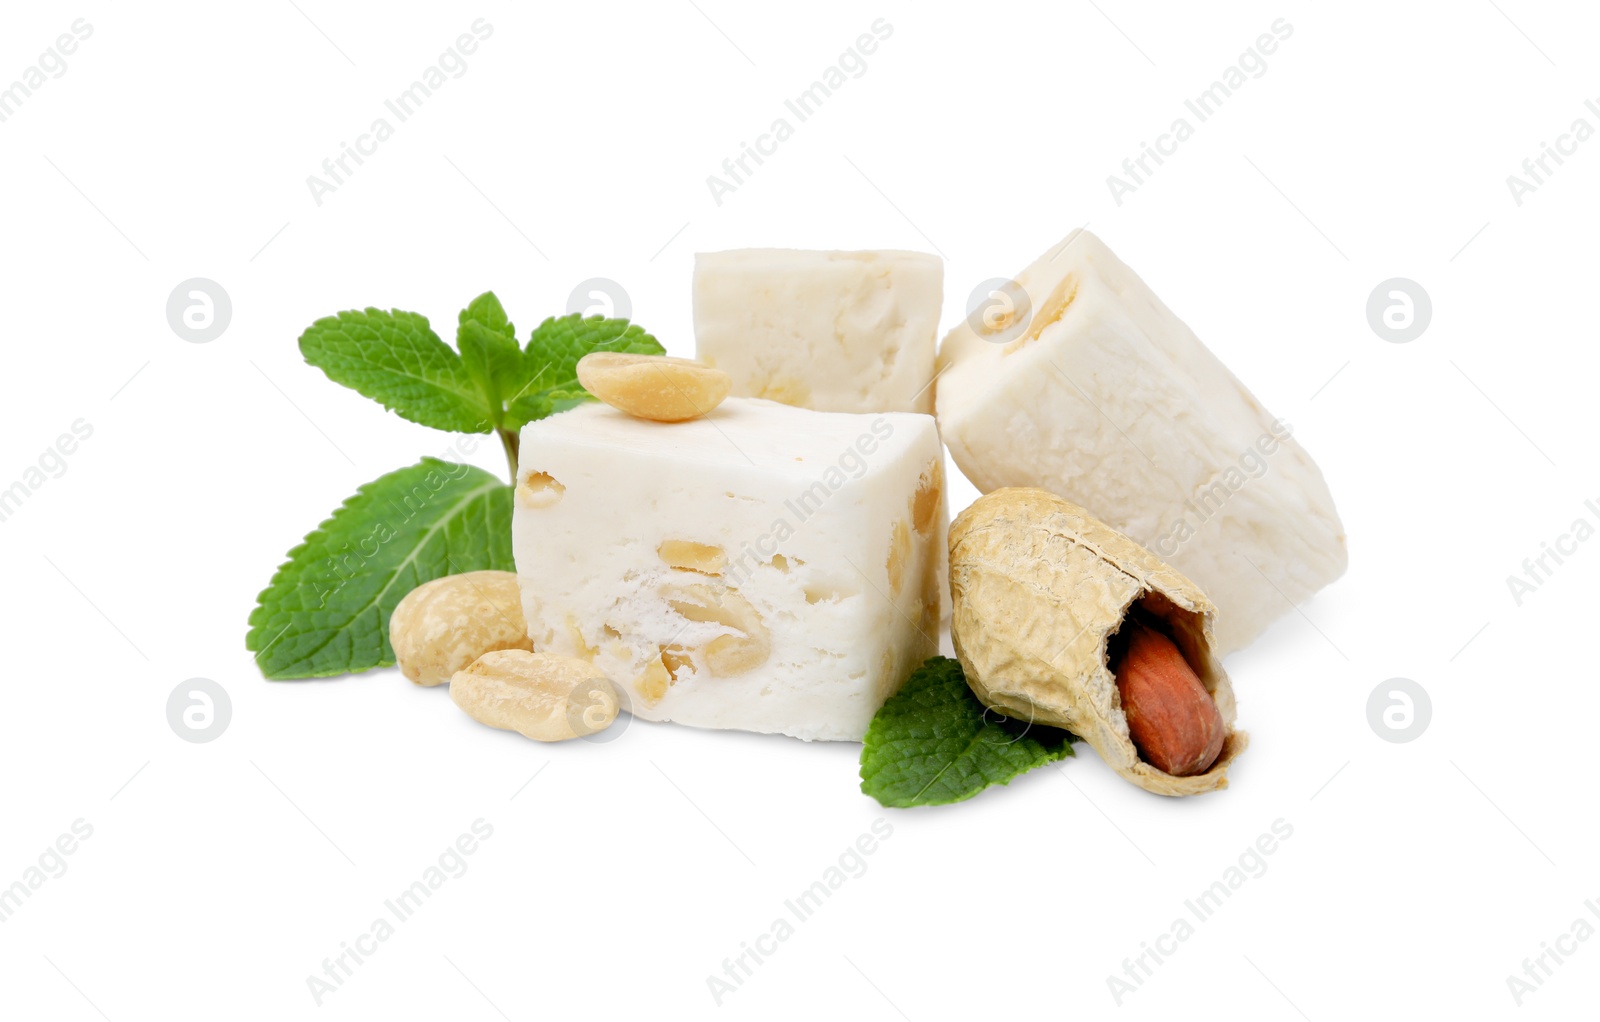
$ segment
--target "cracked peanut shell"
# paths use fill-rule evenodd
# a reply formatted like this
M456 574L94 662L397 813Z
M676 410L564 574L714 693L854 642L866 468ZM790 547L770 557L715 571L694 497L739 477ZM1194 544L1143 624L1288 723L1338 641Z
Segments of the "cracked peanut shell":
M1231 684L1214 650L1212 602L1190 580L1131 539L1092 517L1083 508L1039 488L1001 488L979 499L956 518L949 533L953 643L970 685L983 703L1007 715L1067 729L1082 737L1123 777L1157 795L1190 795L1225 788L1227 767L1248 744L1247 734L1234 730L1235 702ZM1110 661L1122 624L1135 610L1158 620L1213 697L1228 733L1221 753L1206 773L1175 778L1142 761L1131 739Z

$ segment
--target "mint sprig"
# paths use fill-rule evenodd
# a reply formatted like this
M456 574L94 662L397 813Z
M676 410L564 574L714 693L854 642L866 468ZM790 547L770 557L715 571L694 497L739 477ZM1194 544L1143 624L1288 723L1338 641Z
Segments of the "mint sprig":
M387 474L363 487L293 549L258 599L245 644L271 679L321 677L394 664L387 623L397 603L417 585L445 575L484 569L515 570L510 547L512 487L481 469L425 457L419 464ZM590 399L576 379L577 360L595 350L664 354L657 339L626 320L574 315L547 319L520 345L512 322L494 292L485 292L459 314L455 349L443 341L419 313L369 308L318 319L298 340L303 357L330 379L376 401L407 420L446 431L499 434L514 477L521 426Z
M1074 736L1065 731L1003 717L983 705L969 688L959 661L935 656L916 669L899 692L885 703L868 726L860 761L861 790L887 807L906 807L947 804L968 799L990 786L1004 783L1034 768L1073 755Z
M523 347L516 341L515 328L494 292L485 292L458 315L457 348L452 350L431 328L427 319L417 313L372 308L341 312L317 321L299 337L303 357L330 379L376 401L407 420L449 432L499 433L513 473L516 467L517 432L524 425L591 398L576 380L576 362L593 350L659 355L665 350L653 336L626 320L572 315L544 320Z

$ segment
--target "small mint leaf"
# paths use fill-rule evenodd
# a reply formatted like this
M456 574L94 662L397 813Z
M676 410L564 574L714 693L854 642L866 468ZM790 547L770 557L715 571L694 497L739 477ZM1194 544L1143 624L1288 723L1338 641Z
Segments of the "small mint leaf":
M585 318L580 314L548 318L534 330L524 352L524 380L520 392L509 394L505 428L515 429L586 400L587 396L576 379L576 364L583 356L595 351L610 351L650 355L665 354L665 349L653 336L625 319L609 319L597 316Z
M481 433L492 431L490 410L461 357L432 331L426 318L416 313L370 308L363 311L346 311L316 321L298 340L305 361L322 370L331 380L375 400L402 417L425 426L454 432Z
M487 326L474 318L463 322L458 330L458 346L467 372L477 387L488 410L491 421L496 428L503 424L505 395L519 391L525 382L523 371L525 364L522 351L514 338Z
M458 315L458 324L464 324L470 320L475 320L487 328L506 337L514 339L516 334L515 328L494 292L488 291L476 298Z
M969 688L958 660L935 656L916 669L899 692L877 712L866 733L860 762L861 790L887 807L949 804L970 798L993 784L1007 784L1011 779L1034 768L1071 755L1074 736L1062 730L1004 718L984 706Z

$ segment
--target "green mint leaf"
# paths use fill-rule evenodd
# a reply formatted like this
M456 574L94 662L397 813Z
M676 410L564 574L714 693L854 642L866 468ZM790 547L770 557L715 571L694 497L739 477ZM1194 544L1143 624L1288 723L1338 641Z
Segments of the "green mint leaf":
M505 423L507 428L518 429L527 424L596 399L580 386L575 385L570 389L554 388L518 398L507 406Z
M485 326L476 320L466 320L458 330L458 344L463 362L487 406L492 425L500 428L504 419L504 401L507 394L517 392L524 382L523 372L524 362L522 350L514 339Z
M514 340L516 332L497 296L491 291L478 296L459 314L458 322L464 324L470 320L475 320L488 329Z
M288 555L250 616L246 647L254 653L267 679L324 677L394 664L388 636L389 619L400 600L419 584L447 575L483 569L514 570L511 548L512 489L482 469L425 457L420 463L387 474L361 488Z
M524 352L523 379L518 390L509 394L505 428L514 429L590 398L577 382L576 365L583 356L595 351L609 351L653 355L665 354L665 350L653 336L625 319L609 319L597 316L585 318L577 313L566 316L549 318L534 330Z
M305 361L320 369L332 380L375 400L406 419L430 427L454 432L483 433L492 431L492 412L460 355L433 333L425 316L409 312L371 308L361 311L347 311L316 321L298 340Z
M495 294L488 291L475 299L458 316L457 346L467 370L484 399L494 426L499 429L504 419L504 402L509 395L521 393L526 382L525 359L515 336L515 328Z
M874 717L865 736L860 768L861 790L889 808L947 804L968 799L991 785L1002 784L1038 766L1072 755L1073 736L1065 731L1014 720L987 710L969 688L958 660L934 656L913 673L898 694L890 698Z

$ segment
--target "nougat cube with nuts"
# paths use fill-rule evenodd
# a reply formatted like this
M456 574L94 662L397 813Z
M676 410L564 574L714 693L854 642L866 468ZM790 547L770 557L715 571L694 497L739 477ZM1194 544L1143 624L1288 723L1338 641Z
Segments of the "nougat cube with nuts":
M514 551L530 635L536 650L586 659L611 679L627 708L640 718L826 740L861 740L874 713L924 659L936 653L945 581L946 514L942 449L933 418L925 415L824 413L757 399L731 398L704 418L670 424L637 419L598 403L586 404L523 428L514 512Z
M1146 283L1096 236L1080 229L1042 255L999 292L1007 300L958 324L943 341L937 403L939 424L955 464L984 495L1003 488L1038 488L1057 494L1149 550L1193 581L1217 607L1216 640L1222 656L1248 645L1272 623L1342 575L1348 566L1344 528L1325 479L1310 454Z
M942 301L943 265L937 256L905 251L827 251L752 249L697 254L693 282L694 317L698 359L731 375L734 396L758 397L823 411L932 413L938 324Z

